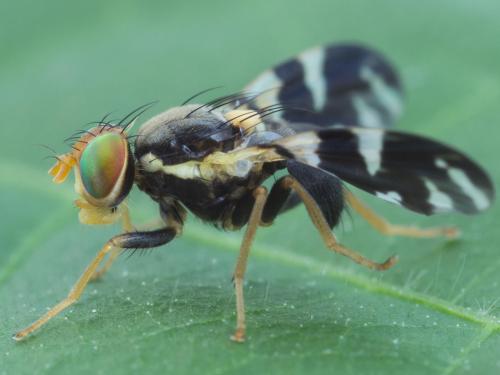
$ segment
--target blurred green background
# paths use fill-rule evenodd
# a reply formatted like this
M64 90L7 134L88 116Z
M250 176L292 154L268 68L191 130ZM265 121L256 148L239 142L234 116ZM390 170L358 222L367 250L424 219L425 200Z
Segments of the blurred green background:
M148 116L178 104L197 91L223 84L225 94L239 89L265 69L309 47L329 42L358 41L383 51L399 68L406 87L406 112L398 127L438 138L465 150L489 169L497 186L500 179L498 168L500 69L498 1L436 0L408 1L296 1L256 0L251 2L93 1L78 2L21 0L0 2L0 208L0 374L159 373L272 373L411 374L496 374L500 372L499 271L500 267L498 206L475 218L456 215L424 218L367 197L367 202L393 221L427 226L443 224L459 225L464 234L459 241L383 238L357 217L346 216L337 233L344 243L379 261L394 253L401 254L398 266L384 274L367 271L326 251L301 207L280 218L273 227L259 231L247 275L248 343L238 346L227 340L234 326L234 301L230 278L241 234L221 233L190 218L183 238L146 256L122 257L102 282L91 284L81 301L25 342L14 344L9 335L31 322L65 295L100 246L120 229L79 226L70 182L56 187L45 173L51 162L42 159L49 153L35 144L47 144L65 153L64 138L110 111L122 114L148 101L160 100ZM130 202L136 222L146 221L158 214L147 198L135 193Z

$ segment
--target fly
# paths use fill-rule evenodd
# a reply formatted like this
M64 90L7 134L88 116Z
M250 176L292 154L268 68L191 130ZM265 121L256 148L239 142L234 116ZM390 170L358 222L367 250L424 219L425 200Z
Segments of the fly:
M150 105L141 106L118 122L102 119L93 128L74 135L71 151L61 156L50 172L56 183L62 183L74 168L79 220L85 224L108 224L121 221L124 232L112 238L104 245L65 298L33 324L14 335L14 339L20 340L32 333L79 299L88 283L104 274L119 254L126 249L147 249L165 245L181 234L188 212L224 230L236 230L246 227L233 275L236 297L236 327L232 340L244 342L246 332L243 284L247 261L255 234L259 227L271 225L279 215L302 203L328 249L373 270L387 270L397 262L396 255L378 263L339 243L332 232L348 204L382 234L426 238L442 236L452 238L458 236L458 230L450 227L424 229L391 224L367 207L344 184L350 184L387 201L424 215L449 212L476 214L488 208L494 200L494 188L488 174L465 154L449 146L422 136L392 130L402 111L403 96L400 79L391 64L378 52L357 45L330 45L309 50L263 73L241 92L215 99L204 104L185 104L170 109L145 122L134 137L128 134L133 123ZM130 220L126 200L134 184L159 204L162 225L154 229L135 230ZM263 184L279 170L287 172L268 190Z

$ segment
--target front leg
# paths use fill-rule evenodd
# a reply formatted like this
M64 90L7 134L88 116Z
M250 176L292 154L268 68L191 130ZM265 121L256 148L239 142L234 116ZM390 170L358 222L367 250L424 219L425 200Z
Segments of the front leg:
M99 265L108 253L116 250L131 249L141 249L157 247L169 242L175 237L178 231L175 227L167 227L160 229L151 231L135 232L122 234L114 237L107 242L88 266L71 290L66 298L61 301L40 318L28 327L16 333L12 338L18 341L21 340L38 329L50 320L79 299L91 278L95 273Z
M114 248L109 254L107 261L103 265L100 269L96 269L96 270L92 275L90 279L91 282L98 280L103 277L105 273L109 270L114 262L120 254L122 250L121 248ZM128 207L126 203L122 203L121 212L121 218L123 231L129 233L134 231L134 227L131 220L129 211Z

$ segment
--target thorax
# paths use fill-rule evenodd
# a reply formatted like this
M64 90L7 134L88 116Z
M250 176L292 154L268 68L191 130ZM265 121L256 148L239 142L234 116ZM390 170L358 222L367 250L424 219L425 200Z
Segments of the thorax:
M261 184L271 174L269 166L246 157L245 152L238 152L236 158L232 152L242 146L246 139L243 131L226 120L221 114L204 111L191 117L185 116L194 109L192 105L172 109L146 122L139 130L136 142L135 153L137 165L136 180L138 187L159 202L165 199L176 199L202 219L216 223L223 220L238 200Z

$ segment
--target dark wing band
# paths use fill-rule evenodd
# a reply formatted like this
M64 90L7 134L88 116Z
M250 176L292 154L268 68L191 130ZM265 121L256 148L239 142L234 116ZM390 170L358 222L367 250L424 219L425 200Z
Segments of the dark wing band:
M257 110L278 104L283 106L284 110L273 113L266 120L284 121L291 126L300 129L301 124L321 126L342 125L354 125L366 127L389 127L399 118L402 111L402 89L396 70L382 55L375 51L362 46L345 44L346 45L331 45L310 49L262 74L245 88L246 92L259 94L249 105L252 109Z
M293 159L326 171L353 185L387 201L401 205L413 211L428 215L436 213L456 211L467 214L473 214L489 208L494 199L494 187L487 173L466 155L450 147L427 138L415 135L381 129L373 129L357 127L334 127L326 130L305 132L287 137L268 145L285 158Z

